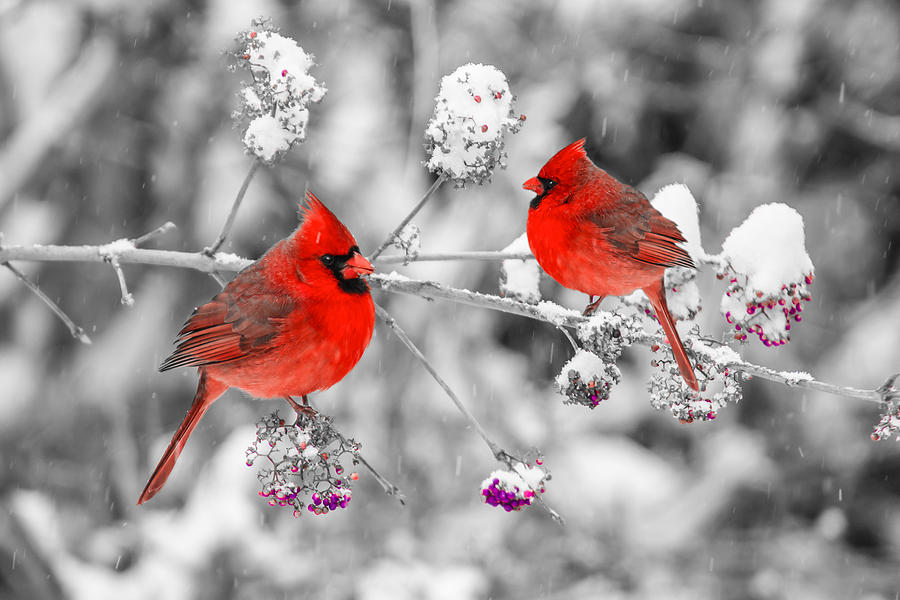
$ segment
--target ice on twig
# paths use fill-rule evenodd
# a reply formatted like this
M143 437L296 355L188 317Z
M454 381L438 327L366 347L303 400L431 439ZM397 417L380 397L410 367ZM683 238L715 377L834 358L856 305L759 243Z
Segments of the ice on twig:
M804 301L810 301L809 287L813 280L813 264L806 250L802 216L786 204L773 203L758 206L742 224L733 230L723 244L723 252L718 258L722 268L718 278L729 278L729 285L722 299L720 311L734 328L736 339L745 340L749 334L755 334L767 346L780 346L789 341L792 324L801 321Z
M442 79L433 115L426 128L426 166L431 172L448 177L459 188L470 182L482 184L489 180L498 164L502 167L506 158L503 135L507 130L516 133L524 120L524 115L518 116L513 111L513 99L505 75L494 66L470 63L460 67Z
M530 260L511 259L502 261L499 288L503 296L530 303L535 303L541 300L539 288L540 276L540 269L536 261ZM502 250L504 252L524 253L530 251L526 233L525 232Z
M308 72L315 64L311 55L307 54L294 40L278 33L269 20L258 19L253 21L251 28L240 33L237 39L239 47L235 54L238 66L249 69L253 79L239 93L241 104L234 117L249 120L243 139L246 150L269 164L281 157L291 146L304 140L309 116L309 103L321 101L327 89Z

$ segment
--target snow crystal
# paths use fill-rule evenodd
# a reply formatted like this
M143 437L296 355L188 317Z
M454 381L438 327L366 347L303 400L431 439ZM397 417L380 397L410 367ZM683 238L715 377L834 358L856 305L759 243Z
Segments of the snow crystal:
M542 301L537 304L538 310L542 316L551 323L558 326L564 324L568 318L576 318L582 316L579 312L563 307L555 303L548 301Z
M736 272L748 276L746 288L770 296L779 295L784 283L803 281L805 276L813 273L813 264L806 251L803 219L797 211L783 203L771 203L756 207L745 221L731 232L723 244L723 256Z
M682 245L696 262L706 256L702 246L697 203L690 191L684 184L676 183L665 186L656 193L650 203L667 218L674 221L687 241Z
M135 246L131 239L122 238L98 247L98 252L101 256L108 257L120 255L122 252L135 249Z
M503 135L506 130L516 132L523 121L512 112L513 99L505 75L494 66L470 63L460 67L442 79L433 115L426 128L427 167L431 172L449 177L459 187L470 181L481 185L490 178L496 166L504 161Z
M215 260L218 266L225 270L240 271L254 262L249 259L244 258L232 253L222 252L217 252L215 255Z
M540 269L535 260L522 259L502 260L500 290L502 295L526 302L533 303L540 301L541 297L539 289L540 275ZM524 233L503 249L503 252L519 253L531 251L527 239L527 233Z
M396 282L404 282L412 280L408 277L395 271L391 271L390 273L379 273L371 276L372 278L381 280L389 282L393 281Z
M778 373L785 378L788 385L795 385L801 381L808 381L813 380L812 375L806 372L793 372L783 371Z

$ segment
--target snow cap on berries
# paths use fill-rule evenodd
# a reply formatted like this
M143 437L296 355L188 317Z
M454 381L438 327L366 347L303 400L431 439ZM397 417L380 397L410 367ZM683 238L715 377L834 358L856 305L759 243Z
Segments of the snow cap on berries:
M773 203L757 207L741 225L733 230L723 244L723 252L718 258L721 265L720 278L729 278L729 285L722 299L720 310L728 323L734 327L735 338L743 341L750 335L756 335L765 346L780 346L789 341L791 327L802 320L803 303L811 299L809 288L813 281L813 264L806 251L802 216L785 204Z
M538 303L541 299L539 288L540 276L540 269L536 261L527 259L511 259L502 261L499 289L503 296L530 303ZM527 238L527 233L523 233L501 251L511 253L527 253L531 251Z
M778 295L785 283L804 281L805 277L813 274L813 264L806 250L803 218L796 210L782 203L771 203L756 207L742 224L733 230L723 243L723 257L731 266L734 271L746 276L748 288L770 296Z
M258 19L253 21L251 28L238 35L239 48L235 53L238 66L249 69L253 82L246 83L239 95L241 105L235 116L249 121L243 140L246 150L269 164L285 153L292 145L305 140L309 103L321 101L327 89L308 73L315 61L294 40L278 33L269 20Z
M505 155L503 135L506 130L517 132L524 119L513 113L513 99L505 75L494 66L470 63L460 67L442 79L433 115L426 128L426 166L431 172L449 177L458 188L469 182L482 184L489 180L497 164L504 166Z
M598 356L588 351L581 349L564 365L555 380L556 386L559 392L566 396L565 404L579 404L593 409L602 401L608 398L612 387L621 382L621 373L615 364L605 362Z
M493 472L481 484L482 494L486 504L503 508L506 512L519 511L525 507L531 505L537 493L543 493L545 482L549 475L539 467L516 462L513 470L498 469Z

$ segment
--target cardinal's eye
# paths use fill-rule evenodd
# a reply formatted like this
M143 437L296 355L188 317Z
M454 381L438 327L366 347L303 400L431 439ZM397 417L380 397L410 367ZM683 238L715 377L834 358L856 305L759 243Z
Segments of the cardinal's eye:
M323 255L320 259L321 261L326 267L330 267L334 265L335 261L335 257L333 255L327 254Z
M541 183L543 187L545 192L548 191L557 185L558 182L552 179L541 177L539 175L538 179Z

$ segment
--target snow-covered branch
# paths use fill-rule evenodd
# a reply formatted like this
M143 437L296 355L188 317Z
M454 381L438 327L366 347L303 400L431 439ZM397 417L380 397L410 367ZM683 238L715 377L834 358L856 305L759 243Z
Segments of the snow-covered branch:
M368 278L373 287L392 292L418 296L430 300L441 299L477 307L505 312L549 323L556 326L575 327L589 320L577 311L565 308L550 302L530 304L498 296L443 285L437 282L410 279L398 274L382 275L376 274ZM218 272L237 272L253 262L235 255L221 252L212 257L197 253L124 247L115 253L119 264L140 264L192 269L207 273ZM878 403L886 402L891 391L879 388L869 390L834 385L817 380L805 374L781 371L733 358L722 365L745 374L796 387ZM103 251L107 246L12 245L0 247L0 263L11 261L59 262L108 262ZM645 334L633 340L637 343L651 346L660 343L660 335Z

